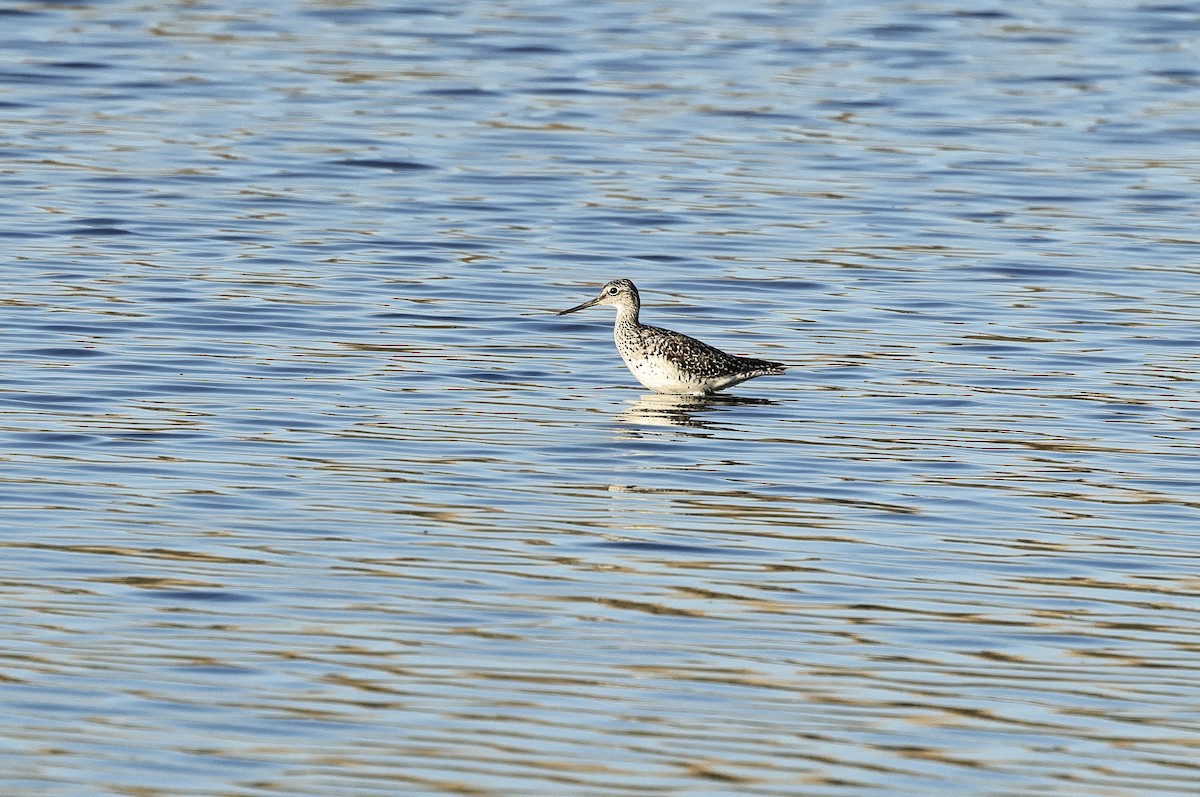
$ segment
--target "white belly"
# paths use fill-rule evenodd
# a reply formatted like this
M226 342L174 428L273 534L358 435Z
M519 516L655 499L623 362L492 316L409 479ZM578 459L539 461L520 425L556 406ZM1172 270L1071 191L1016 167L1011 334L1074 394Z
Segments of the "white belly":
M713 385L682 372L670 359L660 356L623 357L632 375L645 387L655 392L677 394L701 395L716 389Z

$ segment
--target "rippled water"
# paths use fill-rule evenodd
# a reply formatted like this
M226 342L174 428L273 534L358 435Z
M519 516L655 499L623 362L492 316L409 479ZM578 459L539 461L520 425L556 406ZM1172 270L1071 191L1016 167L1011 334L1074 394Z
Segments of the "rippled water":
M137 4L117 2L13 3L0 15L0 204L6 268L0 397L0 580L7 631L0 653L0 792L25 795L1047 795L1192 795L1200 774L1200 470L1198 186L1200 4L911 4L470 2L401 6L362 2ZM613 352L607 310L555 317L617 275L639 282L647 319L743 354L794 363L789 375L755 380L711 401L645 395Z

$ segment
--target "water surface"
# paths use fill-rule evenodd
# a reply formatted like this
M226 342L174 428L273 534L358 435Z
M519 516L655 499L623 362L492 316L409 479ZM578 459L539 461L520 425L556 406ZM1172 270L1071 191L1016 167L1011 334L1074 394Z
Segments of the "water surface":
M19 3L4 11L0 156L6 273L0 390L0 586L8 629L0 672L0 790L10 794L227 795L1181 795L1194 793L1200 732L1197 360L1198 4L917 4L461 2L428 8L365 3L139 5ZM605 309L556 318L618 275L639 283L647 320L795 368L707 401L646 395L618 361Z

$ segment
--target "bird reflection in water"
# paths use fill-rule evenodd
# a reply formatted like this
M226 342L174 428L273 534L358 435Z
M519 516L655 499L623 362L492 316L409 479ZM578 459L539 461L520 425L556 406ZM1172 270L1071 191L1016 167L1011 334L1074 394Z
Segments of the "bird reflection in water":
M770 399L722 394L699 396L657 393L649 393L627 403L631 405L619 415L618 419L625 423L656 426L678 426L704 429L715 426L716 417L706 418L701 416L721 412L730 407L750 405L775 405L779 403Z

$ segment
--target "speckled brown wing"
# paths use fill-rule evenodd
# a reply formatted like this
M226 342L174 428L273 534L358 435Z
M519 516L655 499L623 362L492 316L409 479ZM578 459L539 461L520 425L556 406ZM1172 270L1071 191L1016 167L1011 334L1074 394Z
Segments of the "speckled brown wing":
M783 374L786 366L781 363L732 355L703 342L679 332L651 326L642 326L640 332L646 354L665 357L677 363L679 367L703 379L744 375L746 379L756 376Z

